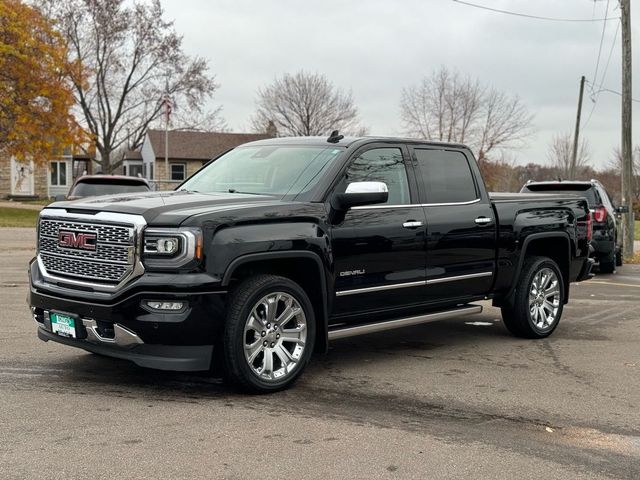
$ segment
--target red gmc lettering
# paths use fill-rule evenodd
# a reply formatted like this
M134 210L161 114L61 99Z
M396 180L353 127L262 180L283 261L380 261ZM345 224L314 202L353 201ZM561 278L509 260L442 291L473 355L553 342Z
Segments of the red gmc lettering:
M94 233L88 233L65 231L59 231L58 238L58 245L63 248L72 248L90 250L96 250L96 245L97 235Z

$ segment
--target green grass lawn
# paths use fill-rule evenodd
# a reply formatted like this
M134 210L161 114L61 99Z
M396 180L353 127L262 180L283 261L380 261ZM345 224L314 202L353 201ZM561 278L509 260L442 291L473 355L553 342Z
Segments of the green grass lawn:
M640 240L640 221L636 220L635 222L634 231L635 240Z
M39 205L46 206L53 202L53 200L49 198L45 198L47 199L24 200L20 200L20 203L31 205Z
M6 207L0 207L0 227L35 227L37 222L39 211L30 209Z

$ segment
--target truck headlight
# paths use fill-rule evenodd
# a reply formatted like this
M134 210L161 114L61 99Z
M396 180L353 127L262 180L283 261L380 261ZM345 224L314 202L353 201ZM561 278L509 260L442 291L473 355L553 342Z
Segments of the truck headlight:
M145 267L152 269L177 268L183 267L192 262L198 261L202 259L202 233L200 229L192 228L151 228L144 231L143 246L143 253L142 257Z

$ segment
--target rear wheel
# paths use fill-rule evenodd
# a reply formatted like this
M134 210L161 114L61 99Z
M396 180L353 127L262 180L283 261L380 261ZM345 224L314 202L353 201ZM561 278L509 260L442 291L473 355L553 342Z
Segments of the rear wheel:
M609 253L605 254L600 258L599 265L599 269L601 273L609 274L615 272L616 258L615 249Z
M246 280L236 288L231 297L228 311L224 339L224 351L227 377L232 381L245 390L258 393L274 392L289 387L299 376L308 362L313 350L315 334L315 321L314 312L309 298L301 287L287 278L273 275L259 275Z
M503 321L510 332L516 336L528 338L543 338L549 336L556 328L562 315L564 300L564 286L561 273L556 263L551 258L534 256L527 258L524 263L511 304L501 307Z
M619 267L623 265L623 255L621 246L616 248L615 259L615 264L618 268Z

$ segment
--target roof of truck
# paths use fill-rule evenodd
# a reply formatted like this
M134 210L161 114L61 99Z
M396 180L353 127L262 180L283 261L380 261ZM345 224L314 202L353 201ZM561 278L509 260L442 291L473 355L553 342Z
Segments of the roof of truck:
M324 146L329 147L334 146L349 147L355 144L372 143L378 142L382 143L389 142L397 142L413 144L419 144L443 146L454 148L468 148L464 145L455 143L437 142L422 139L395 137L377 136L346 136L336 142L328 142L328 136L301 136L299 137L278 137L255 141L243 144L242 146L297 145Z

